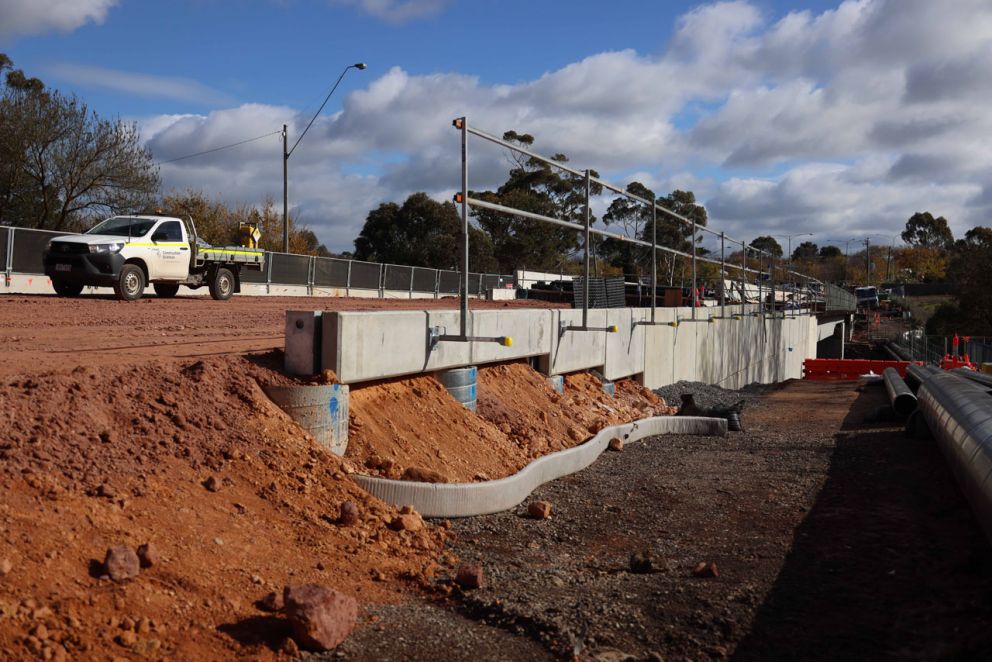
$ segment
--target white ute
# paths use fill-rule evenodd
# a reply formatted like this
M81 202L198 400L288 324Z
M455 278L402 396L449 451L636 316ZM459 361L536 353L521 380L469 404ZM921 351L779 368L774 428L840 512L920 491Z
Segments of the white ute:
M135 300L141 298L147 285L152 284L157 295L164 298L174 297L182 284L193 289L206 285L215 300L225 300L240 289L241 269L262 270L264 263L264 250L238 246L212 247L199 240L192 219L157 215L112 216L84 234L59 236L50 241L44 253L44 270L59 295L70 297L78 296L85 286L111 286L120 300Z

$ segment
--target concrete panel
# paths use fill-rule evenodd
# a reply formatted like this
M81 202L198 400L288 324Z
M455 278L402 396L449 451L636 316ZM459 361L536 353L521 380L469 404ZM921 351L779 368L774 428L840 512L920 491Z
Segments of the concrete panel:
M666 324L674 320L675 314L672 309L656 309L655 325L644 327L645 348L644 357L645 362L642 383L648 388L655 389L673 383L673 355L674 337L677 330ZM648 320L651 312L648 311Z
M379 379L385 377L415 373L427 370L427 314L422 311L404 311L400 312L336 312L326 315L323 320L322 367L333 369L342 383L349 383Z
M606 356L603 373L606 379L613 380L643 373L645 368L645 326L637 323L650 319L650 310L629 308L609 309L607 316L607 326L615 325L619 328L617 333L609 333L606 337Z
M535 356L551 354L553 339L557 332L553 310L484 310L472 312L472 323L470 327L470 335L481 337L493 337L508 336L512 338L513 344L508 348L493 342L482 342L472 343L472 362L477 363L488 363Z
M560 322L576 326L581 325L582 310L554 310L553 332L551 353L548 361L542 361L542 370L549 375L559 374L602 367L606 359L606 331L566 331L559 336L558 329ZM603 309L588 310L588 326L601 328L607 326L607 310Z

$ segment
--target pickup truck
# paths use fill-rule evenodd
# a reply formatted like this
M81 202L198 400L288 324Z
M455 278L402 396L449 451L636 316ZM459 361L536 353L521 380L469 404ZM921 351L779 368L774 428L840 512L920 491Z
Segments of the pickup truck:
M68 297L78 296L85 286L111 286L119 299L129 301L140 299L147 285L152 284L157 296L167 298L175 296L181 284L193 289L207 286L214 300L226 300L240 290L241 269L261 270L264 265L264 251L240 246L212 247L198 238L192 218L152 215L127 215L108 218L83 234L59 236L49 241L43 256L44 272L50 278L56 294Z

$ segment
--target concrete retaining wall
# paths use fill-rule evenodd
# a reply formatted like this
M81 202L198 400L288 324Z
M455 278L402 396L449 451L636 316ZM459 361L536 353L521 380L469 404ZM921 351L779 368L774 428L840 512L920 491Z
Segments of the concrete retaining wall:
M767 317L749 314L737 319L708 319L719 316L720 308L697 309L697 322L689 321L691 308L657 309L656 325L643 324L650 319L650 309L605 309L589 311L589 327L617 326L619 332L560 330L560 324L581 325L581 310L495 310L470 312L470 336L512 336L514 344L508 348L493 342L439 342L432 351L429 342L430 328L439 325L446 334L458 334L458 311L424 311L326 312L321 340L323 368L333 369L342 383L355 383L449 368L534 357L545 374L554 375L589 369L599 369L607 380L635 377L652 389L682 380L702 381L734 388L753 382L769 383L802 376L802 360L815 356L817 336L816 318L807 315ZM299 342L287 336L287 354L292 342Z

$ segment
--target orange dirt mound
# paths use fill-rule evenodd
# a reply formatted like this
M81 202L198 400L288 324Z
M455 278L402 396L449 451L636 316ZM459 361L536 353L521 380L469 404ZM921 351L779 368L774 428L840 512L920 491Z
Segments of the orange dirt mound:
M417 532L390 530L387 525L397 511L362 492L347 476L346 464L317 445L263 395L255 380L274 380L273 374L245 358L223 357L186 364L74 370L70 373L37 375L0 382L0 553L0 649L16 658L39 656L74 659L140 656L209 659L243 656L270 656L286 633L282 621L258 611L253 602L289 583L321 582L366 602L399 600L404 583L423 581L443 549L444 531L432 526ZM105 550L121 544L133 548L151 542L160 560L124 584L101 578ZM348 499L358 505L360 520L354 527L336 525L340 504Z
M563 396L553 390L546 378L521 361L479 368L477 387L477 413L472 413L454 400L432 376L421 376L356 387L351 390L349 444L346 456L372 475L436 482L464 482L502 478L516 472L537 457L584 442L605 426L649 416L674 413L660 398L630 380L618 382L615 399L604 393L600 380L586 373L566 376Z

